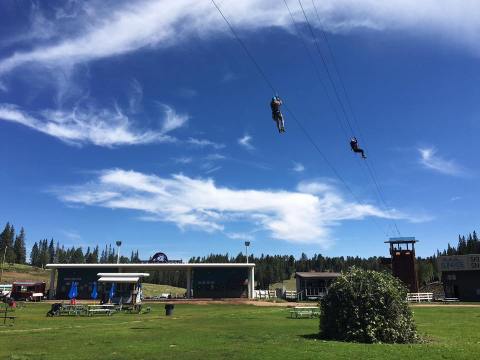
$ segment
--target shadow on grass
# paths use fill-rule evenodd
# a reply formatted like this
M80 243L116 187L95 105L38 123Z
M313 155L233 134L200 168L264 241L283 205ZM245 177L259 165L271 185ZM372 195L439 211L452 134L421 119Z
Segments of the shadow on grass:
M316 340L314 341L321 340L325 340L321 338L320 334L316 333L312 333L314 334L306 334L300 335L298 336L306 340Z

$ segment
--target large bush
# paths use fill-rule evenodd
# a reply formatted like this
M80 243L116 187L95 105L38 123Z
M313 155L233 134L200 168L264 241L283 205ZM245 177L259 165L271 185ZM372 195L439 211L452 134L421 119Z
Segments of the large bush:
M357 268L353 268L342 275L330 286L328 293L321 301L320 334L323 339L369 343L381 342L386 343L410 343L418 340L412 314L407 302L407 290L400 280L387 273L362 270Z

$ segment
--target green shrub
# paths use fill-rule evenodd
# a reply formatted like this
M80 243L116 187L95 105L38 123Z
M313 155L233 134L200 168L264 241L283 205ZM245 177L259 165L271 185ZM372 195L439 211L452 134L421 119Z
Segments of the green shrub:
M401 281L390 274L373 271L366 271L354 267L347 272L342 274L330 287L328 293L321 301L320 334L322 338L335 340L368 343L408 343L417 342L418 338L412 314L407 302L407 290Z

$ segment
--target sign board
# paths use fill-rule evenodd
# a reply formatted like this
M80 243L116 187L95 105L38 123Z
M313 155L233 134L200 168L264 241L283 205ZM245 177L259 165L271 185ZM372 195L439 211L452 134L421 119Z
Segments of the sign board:
M437 262L439 271L463 271L480 270L480 254L472 254L468 255L448 256L439 256Z

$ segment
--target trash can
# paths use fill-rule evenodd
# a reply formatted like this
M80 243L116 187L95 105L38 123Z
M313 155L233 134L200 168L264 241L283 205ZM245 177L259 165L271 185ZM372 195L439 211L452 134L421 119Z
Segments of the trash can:
M166 316L171 316L173 313L174 308L174 304L166 304L165 306Z

